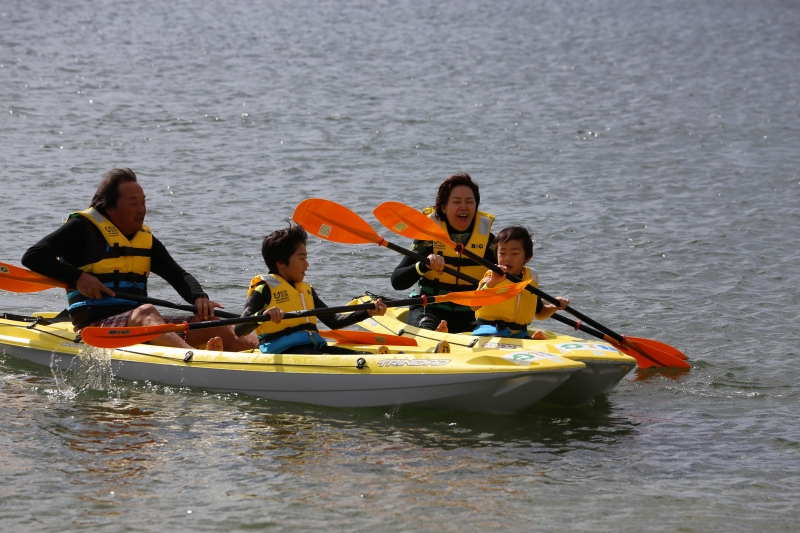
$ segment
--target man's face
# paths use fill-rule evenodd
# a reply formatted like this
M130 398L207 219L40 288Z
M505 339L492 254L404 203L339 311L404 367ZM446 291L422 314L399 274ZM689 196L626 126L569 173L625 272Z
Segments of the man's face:
M106 210L110 219L120 230L123 234L127 235L141 231L146 212L145 197L142 187L136 182L125 182L120 184L119 189L119 198L116 206Z

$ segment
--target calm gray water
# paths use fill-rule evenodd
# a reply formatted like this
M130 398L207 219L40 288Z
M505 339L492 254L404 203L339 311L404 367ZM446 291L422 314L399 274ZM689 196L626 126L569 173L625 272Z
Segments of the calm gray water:
M659 339L686 351L694 367L689 374L638 373L596 403L572 410L541 406L513 416L391 410L339 410L295 405L117 380L97 370L79 375L60 374L0 354L0 529L6 531L309 531L796 531L800 522L800 424L797 364L800 335L800 6L797 1L524 1L289 2L71 2L0 0L0 261L17 264L27 247L60 224L68 213L86 207L105 169L126 165L136 170L149 198L148 222L180 263L202 280L212 298L238 310L252 275L261 271L260 238L288 221L298 201L321 196L345 204L379 228L370 211L384 200L429 206L442 179L465 170L481 185L482 207L498 215L498 227L525 222L537 238L533 263L547 292L569 296L577 308L622 333ZM344 246L312 240L309 279L332 306L368 290L392 295L387 279L400 256L376 246ZM0 311L60 310L64 305L60 291L23 295L0 292ZM156 277L152 294L175 300L174 292Z

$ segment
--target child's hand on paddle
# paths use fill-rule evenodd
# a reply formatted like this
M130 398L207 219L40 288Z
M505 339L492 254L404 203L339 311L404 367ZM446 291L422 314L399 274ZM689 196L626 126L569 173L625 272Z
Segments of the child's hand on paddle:
M282 310L278 306L274 306L260 313L270 318L270 321L277 324L281 322L284 314Z
M503 272L501 275L493 271L488 272L483 279L480 284L481 288L494 288L497 284L506 279L507 267L498 265L498 266Z

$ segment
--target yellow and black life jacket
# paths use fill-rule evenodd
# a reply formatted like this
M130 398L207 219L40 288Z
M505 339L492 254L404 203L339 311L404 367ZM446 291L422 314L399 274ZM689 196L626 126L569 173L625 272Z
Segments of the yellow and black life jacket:
M314 305L311 285L304 282L298 282L293 285L276 274L256 275L251 281L248 296L255 290L263 291L268 289L271 293L271 298L269 303L265 305L265 309L277 305L284 313L288 312L309 310L314 309ZM298 331L306 331L313 332L317 330L317 320L314 316L301 318L283 319L278 325L270 321L261 323L255 331L261 344Z
M475 313L478 324L491 324L509 328L514 332L527 329L528 325L534 320L536 314L537 296L529 291L525 290L518 295L497 304L480 307ZM538 273L524 265L521 280L529 280L530 285L538 288ZM506 279L500 282L496 287L511 285L510 281ZM490 275L490 270L486 275Z
M440 275L431 269L423 274L419 282L420 289L423 294L430 295L444 294L449 292L460 291L477 290L477 284L471 284L444 272ZM458 254L451 248L439 241L433 241L433 252L444 257L446 265L465 274L477 279L481 278L486 268L470 258ZM491 228L494 219L494 215L481 211L477 211L474 218L472 232L465 248L483 257L488 247ZM424 208L423 213L436 222L447 232L447 223L438 219L434 207ZM457 306L461 308L465 306Z
M101 232L107 243L105 252L102 258L96 262L79 266L80 269L95 276L104 284L116 292L118 290L132 294L147 295L147 280L150 272L153 237L150 228L145 225L130 240L109 220L93 207L83 211L71 214L69 218L82 217L90 221ZM137 305L137 303L123 298L113 298L106 295L100 300L85 297L73 286L66 291L70 311L81 306Z

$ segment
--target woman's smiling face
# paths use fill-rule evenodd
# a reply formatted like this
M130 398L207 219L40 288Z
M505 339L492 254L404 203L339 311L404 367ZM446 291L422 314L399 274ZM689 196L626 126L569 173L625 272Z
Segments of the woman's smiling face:
M455 229L463 232L469 229L472 223L476 210L476 200L473 191L469 186L463 185L458 185L452 189L443 210L446 216L448 223Z

